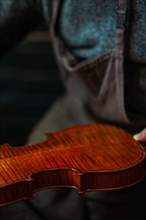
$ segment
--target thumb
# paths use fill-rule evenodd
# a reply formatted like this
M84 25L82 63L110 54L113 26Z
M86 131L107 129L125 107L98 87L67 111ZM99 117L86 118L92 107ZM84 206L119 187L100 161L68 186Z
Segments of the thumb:
M133 138L138 141L142 142L146 142L146 128L145 128L139 133L134 135Z

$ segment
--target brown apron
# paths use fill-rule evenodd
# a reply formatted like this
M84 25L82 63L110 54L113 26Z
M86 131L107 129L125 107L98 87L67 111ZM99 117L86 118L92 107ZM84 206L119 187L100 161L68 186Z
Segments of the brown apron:
M58 11L61 1L59 0L53 0L51 4L52 4L50 19L50 30L55 52L59 65L63 80L65 83L69 92L72 93L79 98L83 100L88 109L92 112L94 116L105 119L106 120L125 123L133 125L146 125L146 117L145 119L140 116L134 116L133 119L129 118L125 109L124 84L124 23L126 15L127 0L117 0L117 8L115 9L117 13L116 43L115 48L108 52L101 55L78 63L76 59L70 54L69 50L65 47L64 42L60 39L55 30L58 15Z

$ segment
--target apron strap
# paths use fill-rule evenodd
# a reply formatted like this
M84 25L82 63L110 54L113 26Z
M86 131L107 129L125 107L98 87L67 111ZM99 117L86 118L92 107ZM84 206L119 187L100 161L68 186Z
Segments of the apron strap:
M117 29L124 29L126 20L127 8L127 4L128 0L117 0L117 5L116 9L117 15Z
M116 30L116 49L120 51L124 51L124 33L126 21L127 8L128 4L127 5L128 1L129 0L117 0L116 12L117 14L117 20L116 25L117 23Z

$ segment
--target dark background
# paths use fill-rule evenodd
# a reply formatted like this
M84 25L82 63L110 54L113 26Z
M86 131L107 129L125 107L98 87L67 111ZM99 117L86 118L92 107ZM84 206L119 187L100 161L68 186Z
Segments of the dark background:
M29 133L36 123L45 112L51 105L55 100L64 90L61 82L56 63L49 40L49 36L47 28L44 24L42 24L38 27L18 45L0 60L0 144L7 143L14 145L22 145L26 143L27 137Z

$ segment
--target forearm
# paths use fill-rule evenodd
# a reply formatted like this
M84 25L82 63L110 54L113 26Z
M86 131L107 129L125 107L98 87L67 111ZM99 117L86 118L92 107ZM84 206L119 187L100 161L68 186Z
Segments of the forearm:
M4 54L24 38L24 36L43 20L40 14L30 5L26 2L25 4L25 0L0 0L0 56L4 55Z

